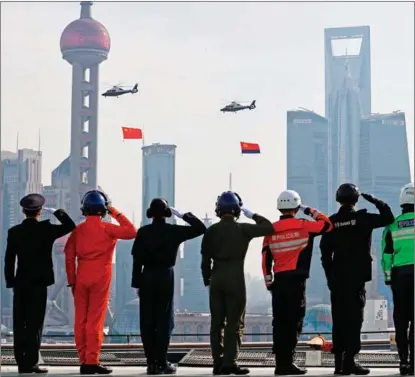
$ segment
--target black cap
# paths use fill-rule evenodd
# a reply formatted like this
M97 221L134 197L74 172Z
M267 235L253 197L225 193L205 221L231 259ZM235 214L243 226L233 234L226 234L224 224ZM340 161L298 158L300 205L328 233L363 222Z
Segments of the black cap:
M22 198L20 202L20 206L25 210L32 211L36 211L41 209L45 203L45 199L42 195L34 193L35 194L29 194Z

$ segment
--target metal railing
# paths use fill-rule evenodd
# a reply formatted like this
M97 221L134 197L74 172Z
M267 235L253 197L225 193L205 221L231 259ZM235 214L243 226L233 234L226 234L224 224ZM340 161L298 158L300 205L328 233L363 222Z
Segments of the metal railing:
M127 348L136 347L141 348L141 333L130 333L128 334L105 334L103 348ZM62 334L44 334L42 337L42 348L46 349L50 348L69 349L74 349L74 335ZM362 332L362 345L368 347L391 347L390 334L394 332L388 329L383 331L378 331ZM206 338L211 335L208 333L173 333L172 336L171 348L176 349L201 348L209 348L209 343L200 341L178 342L173 340L178 337L185 338ZM303 332L300 339L299 347L308 346L308 341L314 337L320 335L330 339L331 332ZM245 348L264 348L271 347L271 341L244 341L242 346ZM256 336L265 336L272 337L272 333L246 333L243 337ZM13 340L13 336L7 336L6 343L2 343L2 347L12 347ZM382 339L367 339L369 335L374 335L377 334L383 334L386 336ZM303 340L307 337L309 340Z

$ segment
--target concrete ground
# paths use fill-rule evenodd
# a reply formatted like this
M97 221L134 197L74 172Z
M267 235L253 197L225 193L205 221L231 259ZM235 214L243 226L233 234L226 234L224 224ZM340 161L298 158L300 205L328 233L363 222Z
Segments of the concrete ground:
M146 369L142 367L113 367L113 374L111 375L126 377L134 377L146 374ZM197 377L208 376L212 376L212 370L209 368L195 368L179 367L177 373L178 376L193 376ZM48 377L61 376L79 376L79 367L57 367L53 366L48 368L49 370ZM399 376L398 368L372 368L369 376ZM333 376L333 368L308 368L308 376ZM273 376L273 368L251 368L250 376ZM17 367L13 366L1 366L1 376L7 377L18 376Z

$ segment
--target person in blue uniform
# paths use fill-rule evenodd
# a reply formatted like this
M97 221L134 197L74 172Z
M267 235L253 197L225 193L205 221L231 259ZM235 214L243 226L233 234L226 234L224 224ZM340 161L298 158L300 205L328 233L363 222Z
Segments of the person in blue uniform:
M185 241L201 236L205 232L206 228L202 221L189 212L184 214L169 206L166 200L159 198L153 199L147 212L147 217L152 219L152 223L139 228L132 249L133 262L132 287L138 290L140 302L140 327L142 341L148 365L147 374L176 374L176 368L167 361L167 353L174 324L174 269L179 245ZM190 226L170 224L165 221L173 215L186 221Z
M64 210L49 208L43 208L44 211L52 214L62 223L58 225L51 224L49 220L39 221L43 205L45 204L45 198L39 194L30 194L21 199L20 204L26 217L22 223L10 228L8 232L4 271L7 288L12 288L14 293L13 298L13 323L14 353L19 373L46 373L49 371L38 366L40 346L47 301L47 287L55 283L52 258L52 250L55 240L69 233L75 228L75 224ZM17 268L15 272L16 258L17 260Z

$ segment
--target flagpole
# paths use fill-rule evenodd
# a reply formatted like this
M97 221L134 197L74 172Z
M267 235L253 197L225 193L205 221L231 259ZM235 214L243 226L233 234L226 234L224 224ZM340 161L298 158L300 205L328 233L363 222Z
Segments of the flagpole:
M142 145L144 148L145 144L145 137L144 128L144 124L142 127Z

